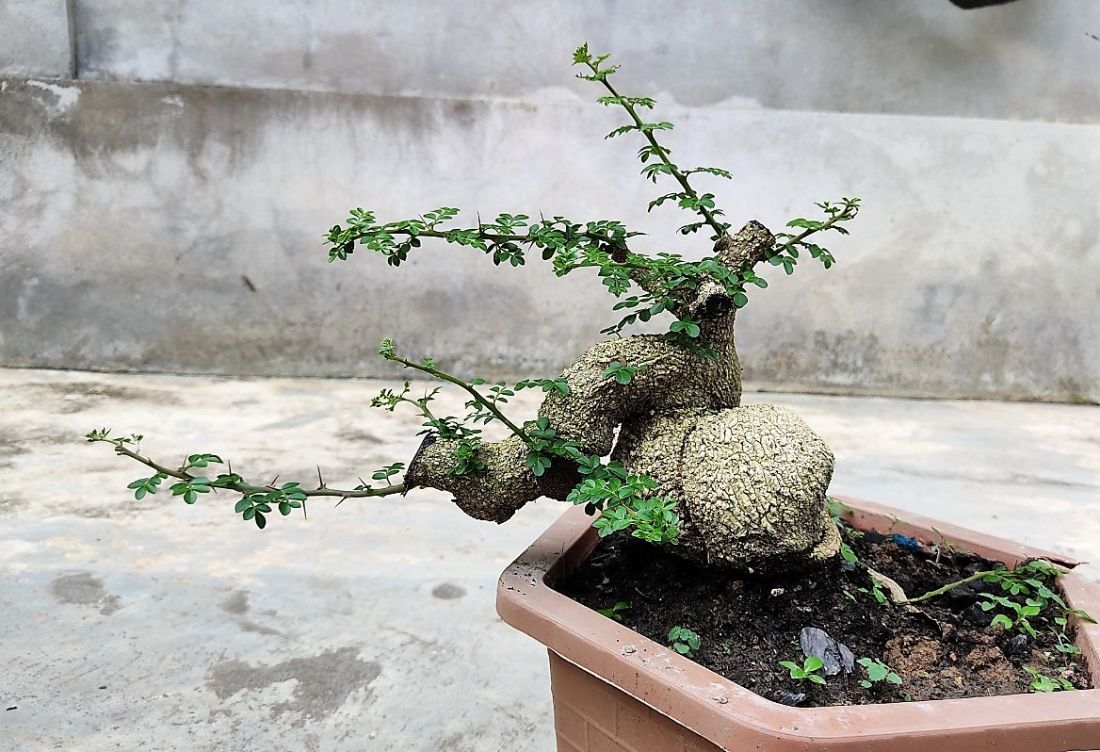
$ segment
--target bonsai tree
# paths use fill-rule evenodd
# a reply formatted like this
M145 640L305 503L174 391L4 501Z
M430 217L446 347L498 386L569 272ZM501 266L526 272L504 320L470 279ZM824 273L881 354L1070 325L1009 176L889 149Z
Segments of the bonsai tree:
M397 268L427 239L462 246L487 255L495 265L522 266L534 252L560 277L578 270L594 270L622 318L601 332L606 335L555 377L493 383L447 373L431 357L407 358L389 338L380 344L380 357L466 391L468 413L461 417L437 415L432 404L440 386L416 397L409 381L399 390L385 389L371 401L374 408L415 410L424 418L424 439L415 456L380 469L350 488L331 487L319 476L316 488L301 481L256 482L239 473L212 454L197 452L175 467L141 454L141 435L115 436L106 428L88 433L88 441L105 443L154 472L129 484L138 500L159 490L163 482L189 505L214 489L236 493L235 511L262 529L276 510L285 517L312 497L362 498L404 494L420 486L446 490L466 514L501 524L526 503L543 496L585 505L601 535L621 530L709 566L766 573L808 567L837 555L842 544L825 499L835 460L827 445L795 413L776 405L741 406L741 367L733 341L736 313L748 303L750 292L769 285L758 272L769 267L791 273L806 256L831 268L835 257L816 241L828 232L843 233L860 208L855 197L819 203L819 219L796 218L778 233L753 220L733 233L712 193L695 188L697 178L731 178L721 167L683 167L657 139L672 123L646 119L654 99L621 95L611 80L619 67L582 46L572 56L580 77L603 88L598 103L623 109L628 121L606 137L639 136L643 177L671 188L649 203L650 211L671 202L693 216L678 232L686 238L709 236L713 252L696 262L671 252L643 254L631 246L638 233L616 220L575 221L564 217L502 213L490 222L457 223L458 209L445 206L405 220L383 221L360 207L325 234L330 262L345 262L360 248L379 254ZM518 424L505 414L503 406L520 389L538 389L546 394L536 417ZM661 317L670 319L666 333L625 334L629 326ZM511 433L503 441L482 441L482 427L497 421Z

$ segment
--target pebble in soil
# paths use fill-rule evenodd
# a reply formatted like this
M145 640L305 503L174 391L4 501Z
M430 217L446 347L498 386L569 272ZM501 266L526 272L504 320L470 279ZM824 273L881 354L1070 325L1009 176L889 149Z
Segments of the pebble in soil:
M893 579L912 597L997 564L975 555L953 549L936 552L928 542L871 532L848 540L860 563L837 561L815 571L764 579L706 570L620 532L603 540L586 562L557 586L561 592L597 611L625 601L630 607L616 612L624 625L663 645L672 626L686 626L700 635L702 643L693 660L767 698L791 706L821 706L972 697L1032 692L1028 667L1082 689L1091 686L1080 656L1061 655L1047 612L1031 621L1040 632L1037 638L989 625L993 613L980 608L981 594L995 587L980 580L920 605L916 612L880 604L874 596L866 565ZM778 662L786 659L802 665L804 657L800 636L806 628L821 630L855 655L887 663L902 679L902 685L880 682L867 689L859 684L867 675L861 666L826 677L826 685L794 681Z

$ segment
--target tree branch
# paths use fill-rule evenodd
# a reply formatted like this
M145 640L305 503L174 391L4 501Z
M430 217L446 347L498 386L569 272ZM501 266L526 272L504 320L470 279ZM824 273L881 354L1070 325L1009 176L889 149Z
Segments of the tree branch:
M602 84L613 97L617 98L618 102L632 119L637 129L641 132L652 147L654 152L681 186L684 192L691 198L697 200L699 195L690 184L687 177L668 157L667 150L658 143L652 132L652 128L647 128L646 124L638 114L635 108L626 98L622 97L610 82L605 74L599 79ZM722 237L725 233L727 228L717 220L713 212L704 206L696 206L696 210L714 231L716 239ZM593 74L600 74L602 70L589 59L586 64Z
M899 601L900 603L911 604L928 600L945 594L950 591L984 578L991 575L997 574L997 570L986 570L977 572L967 577L947 584L941 587L923 594L919 596Z
M353 498L379 497L403 493L408 489L404 483L378 488L360 488L347 490L323 486L316 489L300 489L305 496ZM163 465L126 447L120 439L101 438L89 440L93 443L102 442L113 444L117 454L128 457L167 477L171 477L183 481L192 481L199 477L180 469L173 469ZM281 490L273 484L257 485L248 483L243 480L219 480L215 478L207 484L212 488L219 488L233 491L246 495L276 491Z
M428 374L440 380L457 385L471 395L476 403L481 406L507 427L528 446L533 446L533 441L524 430L511 421L497 408L495 404L479 393L473 386L462 379L442 371L430 364L423 364L408 360L399 356L391 349L383 348L380 352L383 358L399 363L406 367L415 369Z

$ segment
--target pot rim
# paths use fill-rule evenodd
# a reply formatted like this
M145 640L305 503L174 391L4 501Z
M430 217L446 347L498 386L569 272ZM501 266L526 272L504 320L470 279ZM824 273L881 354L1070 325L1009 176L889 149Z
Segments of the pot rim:
M925 741L964 733L969 737L992 731L1008 733L1013 740L1054 741L1044 734L1057 727L1100 743L1100 689L866 705L796 708L773 702L552 589L552 583L587 559L599 539L582 507L570 508L503 572L498 582L497 611L504 621L541 642L562 658L619 689L716 744L755 742L762 749L781 748L783 743L825 742L844 746L880 739L919 737ZM843 496L831 496L850 506L849 521L857 528L886 530L924 539L940 539L1011 566L1029 558L1045 558L1072 568L1079 563L1046 551L879 504ZM1070 606L1100 615L1100 588L1072 570L1059 580ZM1100 684L1100 625L1076 620L1077 641L1095 687ZM1054 749L1043 743L1030 749Z

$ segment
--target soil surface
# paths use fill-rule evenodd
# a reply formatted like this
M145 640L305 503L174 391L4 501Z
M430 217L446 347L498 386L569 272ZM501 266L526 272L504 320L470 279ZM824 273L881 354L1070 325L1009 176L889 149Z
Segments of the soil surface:
M556 586L561 592L598 611L625 602L616 614L624 625L661 644L669 644L668 632L678 625L697 632L701 644L691 657L698 663L771 700L795 706L847 705L1011 694L1035 691L1027 667L1058 682L1063 678L1079 690L1091 686L1080 655L1059 652L1055 608L1029 620L1039 636L990 624L998 610L982 611L983 591L1006 596L1000 585L977 581L910 608L881 604L874 595L867 566L894 580L912 598L979 571L995 569L996 563L968 553L886 533L843 531L859 563L836 561L822 569L795 575L758 579L705 570L621 532L604 539L580 568ZM807 627L824 630L828 636L847 647L855 659L866 657L887 664L902 680L901 685L879 680L868 689L859 683L868 679L866 668L857 663L849 674L843 667L823 685L792 679L782 660L804 663L800 634Z

